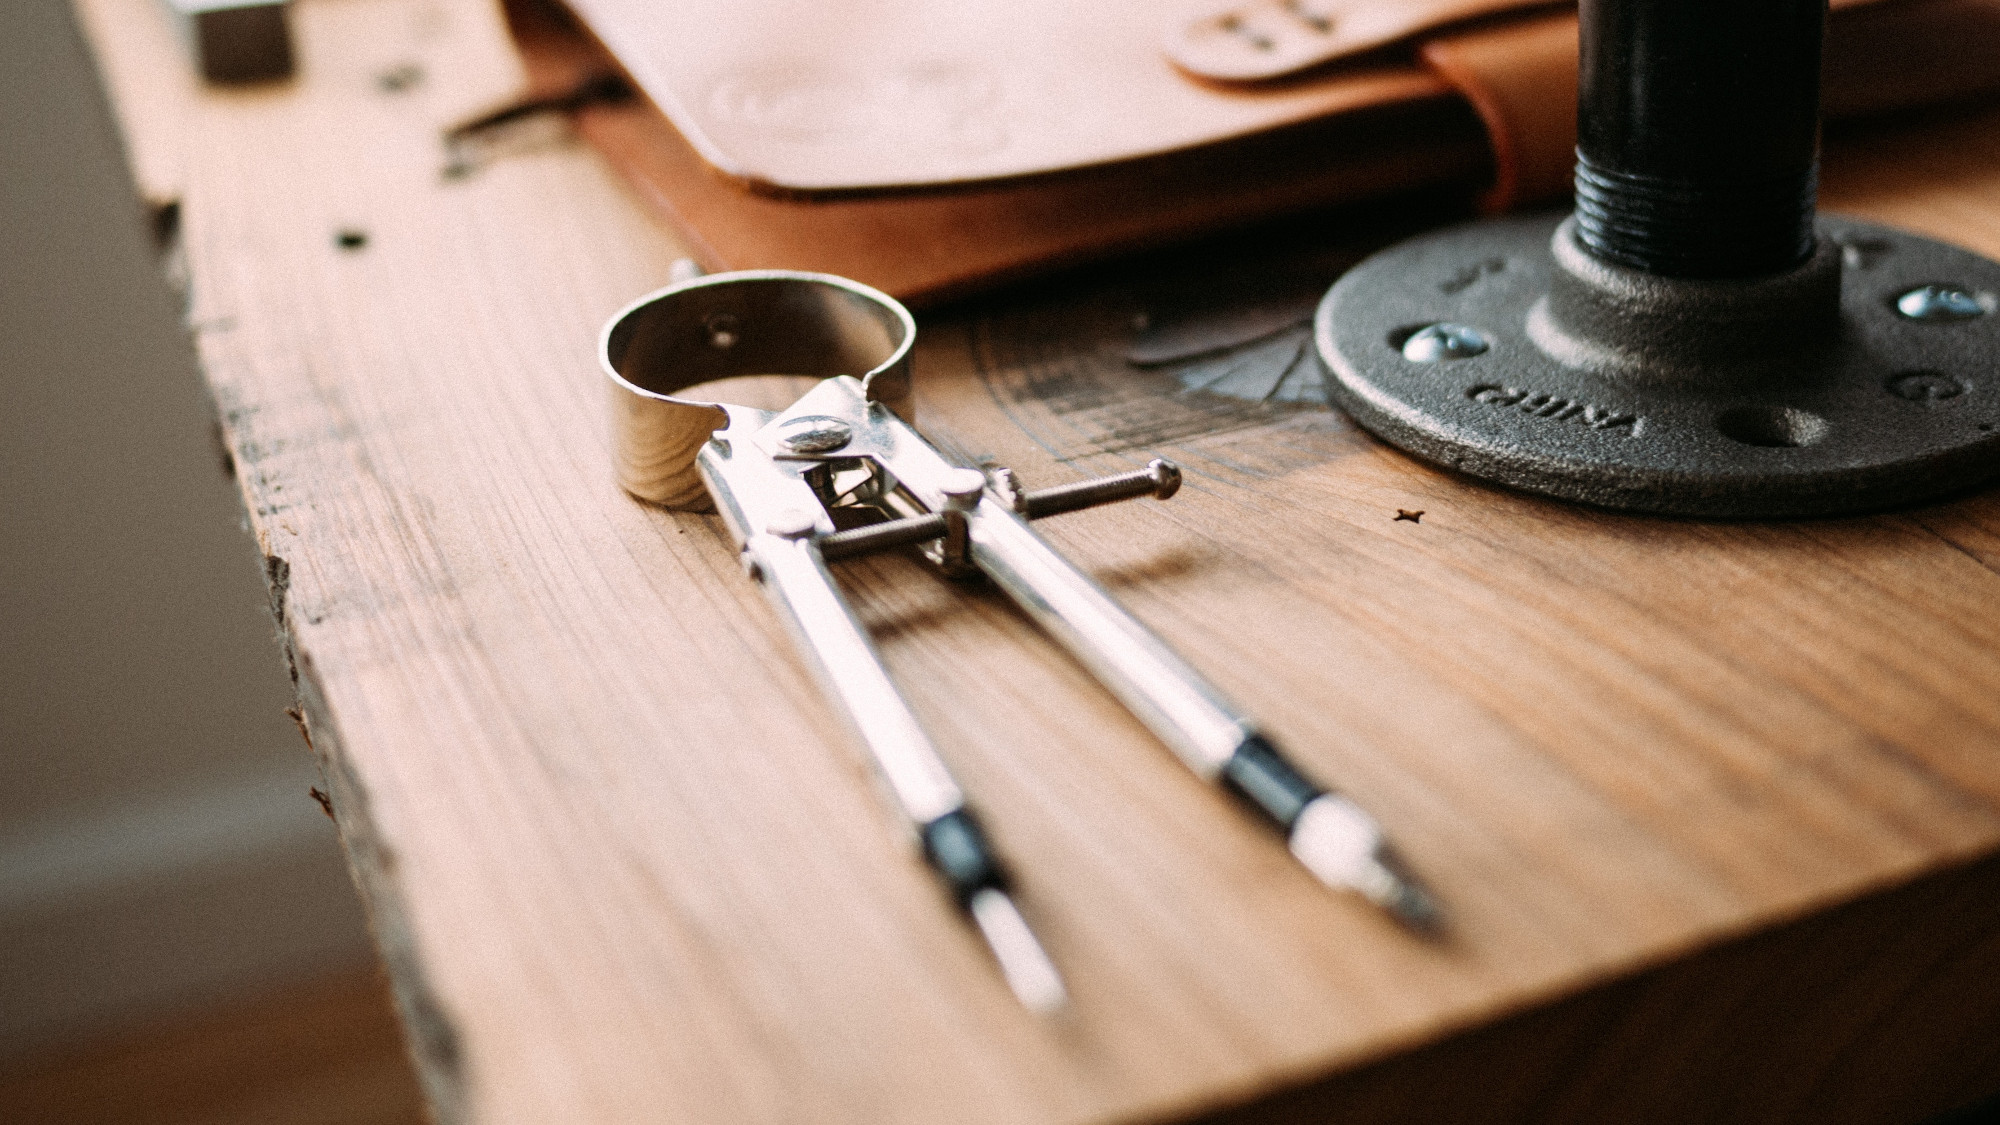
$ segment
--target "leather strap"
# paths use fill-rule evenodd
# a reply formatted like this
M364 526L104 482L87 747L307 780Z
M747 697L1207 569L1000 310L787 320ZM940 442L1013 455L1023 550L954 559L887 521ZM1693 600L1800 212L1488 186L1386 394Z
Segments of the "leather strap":
M1493 182L1480 201L1485 209L1497 212L1569 191L1576 142L1578 29L1575 14L1566 12L1428 40L1420 49L1421 59L1468 100L1486 127L1494 165Z

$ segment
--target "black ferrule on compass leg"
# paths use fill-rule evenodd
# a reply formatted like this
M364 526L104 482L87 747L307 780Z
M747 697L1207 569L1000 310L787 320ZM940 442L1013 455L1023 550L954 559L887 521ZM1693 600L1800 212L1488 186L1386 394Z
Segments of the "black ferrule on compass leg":
M960 808L921 825L918 830L926 859L962 907L969 904L975 894L984 889L1006 890L1006 874L979 824L968 809Z
M1826 0L1581 0L1580 13L1579 143L1576 176L1576 237L1590 253L1606 261L1669 277L1732 278L1775 274L1800 264L1812 253L1816 184L1820 66Z
M1261 735L1250 735L1223 765L1222 778L1226 787L1263 813L1283 831L1289 832L1306 806L1323 792L1282 757L1275 746Z

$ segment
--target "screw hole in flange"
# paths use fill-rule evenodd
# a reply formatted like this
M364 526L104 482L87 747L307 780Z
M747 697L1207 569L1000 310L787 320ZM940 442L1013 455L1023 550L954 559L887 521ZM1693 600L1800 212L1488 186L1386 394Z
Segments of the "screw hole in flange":
M1920 370L1903 372L1892 376L1885 385L1887 390L1898 398L1927 405L1945 404L1963 395L1968 388L1965 382L1943 372Z
M1794 448L1812 444L1825 436L1829 429L1827 422L1819 416L1790 407L1750 406L1728 409L1716 418L1715 425L1724 436L1743 444L1773 448Z

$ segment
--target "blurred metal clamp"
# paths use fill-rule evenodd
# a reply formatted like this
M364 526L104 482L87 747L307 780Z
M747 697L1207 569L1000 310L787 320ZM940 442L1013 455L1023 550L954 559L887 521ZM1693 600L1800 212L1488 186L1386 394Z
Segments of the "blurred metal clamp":
M178 22L202 76L207 82L230 84L262 82L290 77L295 68L289 25L290 0L165 0Z

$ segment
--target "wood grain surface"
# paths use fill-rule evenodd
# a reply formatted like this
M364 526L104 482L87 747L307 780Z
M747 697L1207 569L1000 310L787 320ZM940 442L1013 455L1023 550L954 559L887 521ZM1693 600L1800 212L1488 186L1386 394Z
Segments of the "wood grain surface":
M1254 820L1190 776L1092 681L992 593L943 582L900 556L841 565L852 599L1018 873L1022 904L1072 982L1073 1008L1054 1022L1022 1013L917 860L714 518L644 508L614 485L595 333L621 303L663 282L678 249L589 151L552 129L466 176L445 177L441 129L519 81L494 9L479 0L298 0L300 79L270 90L198 91L159 43L155 0L79 0L142 169L176 169L195 332L296 663L307 720L435 1105L444 1121L1142 1122L1237 1110L1312 1120L1326 1105L1375 1106L1356 1120L1429 1120L1424 1104L1462 1106L1456 1120L1690 1120L1793 1119L1843 1090L1899 1084L1845 1120L1903 1120L2000 1085L1993 930L2000 796L2000 504L1991 494L1864 520L1722 525L1605 515L1483 488L1385 451L1299 389L1252 403L1251 379L1188 362L1137 370L1126 354L1183 292L1174 260L1051 283L929 317L919 343L918 421L946 450L1008 464L1038 486L1170 455L1188 470L1181 496L1052 520L1044 533L1260 716L1306 767L1370 807L1452 910L1451 937L1425 943L1315 883ZM1828 204L2000 253L2000 115L1989 108L1835 139L1826 158Z

